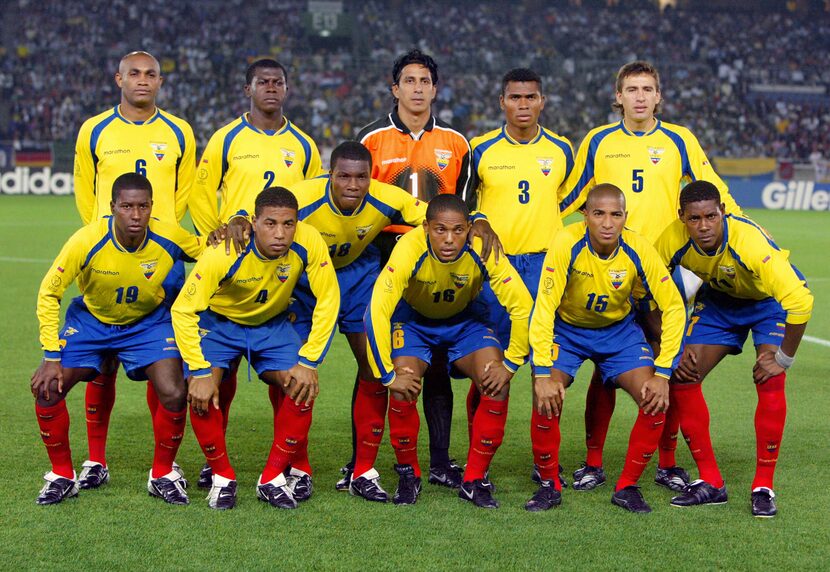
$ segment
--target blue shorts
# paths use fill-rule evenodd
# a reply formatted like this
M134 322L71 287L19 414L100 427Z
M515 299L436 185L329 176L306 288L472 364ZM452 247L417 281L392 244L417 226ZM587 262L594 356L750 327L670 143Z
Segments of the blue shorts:
M502 348L501 344L492 329L478 317L466 312L445 320L428 319L418 314L404 303L400 303L392 318L392 358L404 356L415 357L428 364L432 362L433 352L442 350L448 355L448 365L476 351L487 347ZM453 376L467 377L452 369Z
M784 333L786 313L778 302L772 297L760 301L740 299L733 297L704 285L698 293L693 312L689 322L685 344L721 345L731 347L731 354L740 354L751 329L754 345L768 344L780 346Z
M232 362L240 356L245 356L249 363L259 375L266 371L286 371L298 363L298 353L301 346L301 341L292 327L285 312L258 326L246 326L238 324L210 310L200 313L199 329L202 334L201 346L204 357L214 367L228 370Z
M129 378L138 381L144 381L148 379L145 368L162 359L171 358L182 359L176 344L169 311L166 306L162 304L145 317L132 324L122 326L105 324L90 313L81 296L73 299L66 313L64 326L60 334L62 366L66 368L92 368L99 372L106 356L115 355L123 365Z
M629 314L625 319L604 328L583 328L566 323L557 316L554 325L553 369L557 369L573 378L584 361L592 360L598 368L605 384L615 385L617 376L640 367L654 367L654 359L652 349L646 341L642 330L635 322L633 314Z
M485 282L477 299L484 309L485 315L499 338L503 343L503 350L509 345L511 323L509 315L505 307L500 304L489 284ZM508 260L517 271L534 300L536 299L543 264L546 252L518 255L508 255Z
M364 333L363 316L370 301L373 288L379 273L379 255L376 247L370 245L354 262L336 271L341 296L338 320L339 331L343 334ZM316 300L311 292L306 274L304 272L293 292L294 301L289 308L295 330L301 339L306 340L310 332L312 315Z

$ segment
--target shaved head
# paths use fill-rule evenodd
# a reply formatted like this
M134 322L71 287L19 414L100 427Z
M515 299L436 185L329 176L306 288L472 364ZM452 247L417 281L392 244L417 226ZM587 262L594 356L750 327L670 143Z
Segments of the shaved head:
M590 210L592 203L596 200L607 198L619 199L623 211L626 207L626 205L624 193L615 185L608 183L605 183L594 186L588 193L586 200L586 210Z
M126 75L130 60L136 57L141 57L150 59L152 61L156 71L160 73L160 65L157 59L151 54L145 51L134 51L123 56L119 63L118 72L123 75Z

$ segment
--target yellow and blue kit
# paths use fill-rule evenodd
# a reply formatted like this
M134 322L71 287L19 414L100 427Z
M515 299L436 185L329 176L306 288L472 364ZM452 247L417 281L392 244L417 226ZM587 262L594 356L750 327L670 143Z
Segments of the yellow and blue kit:
M481 244L477 238L472 247L466 244L455 260L442 263L432 251L424 230L417 229L401 237L375 283L364 321L370 350L368 355L373 374L387 386L394 381L393 351L403 349L408 343L405 332L393 334L393 322L399 322L398 317L426 331L412 332L418 337L425 337L425 345L447 345L451 362L482 347L491 346L500 347L499 341L482 323L479 308L474 308L474 303L484 282L489 282L501 304L507 307L512 321L510 342L505 355L505 366L513 372L525 361L527 354L527 320L533 302L517 273L503 256L497 264L493 256L485 263L479 255ZM422 347L424 340L418 340L415 346ZM424 354L422 360L429 362L429 354ZM452 336L443 336L449 330Z
M66 243L42 282L38 293L37 314L40 326L40 339L46 359L61 360L64 367L90 367L99 371L105 352L116 352L131 378L143 378L140 370L161 358L180 357L175 343L163 283L178 260L192 261L202 252L203 246L199 239L175 225L151 219L143 242L136 250L129 250L118 243L111 216L97 220L77 231ZM66 290L76 279L83 296L75 299L67 311L64 328L59 335L60 302Z
M207 145L197 168L194 190L190 203L191 215L198 231L203 234L211 232L239 211L253 212L256 196L264 189L271 186L288 187L299 181L319 176L321 169L321 159L316 145L310 137L285 118L283 127L278 130L263 130L256 127L249 121L246 113L213 133ZM221 191L221 209L217 205L217 191Z
M389 224L421 225L425 217L427 204L399 188L373 179L362 203L353 212L343 212L338 209L331 196L331 184L328 175L294 184L291 188L299 203L298 218L317 229L326 243L336 271L341 295L338 323L341 333L363 333L363 316L370 300L372 288L379 272L379 251L371 242ZM314 301L305 279L301 278L294 294L295 301L290 307L295 316L294 327L301 339L307 339Z
M211 366L223 367L212 362L204 351L215 336L227 341L235 337L220 332L224 325L242 334L236 341L240 346L235 354L265 352L261 364L256 363L260 355L251 361L257 372L266 371L257 365L266 366L268 348L276 348L283 342L279 337L271 338L268 334L274 327L282 333L289 330L286 311L295 285L303 273L308 274L310 286L317 299L312 319L311 333L290 366L298 363L314 369L323 359L331 340L339 306L339 290L335 273L325 244L317 231L306 223L298 222L293 242L288 252L279 258L269 259L258 252L254 235L242 255L226 254L223 248L207 250L193 269L171 310L176 337L186 364L193 375L209 375ZM207 316L215 333L200 320L200 315Z
M597 362L606 381L626 371L653 364L658 375L668 378L680 351L685 319L684 305L666 267L653 247L645 238L627 229L623 229L616 251L605 259L597 255L592 247L586 223L570 224L555 236L545 258L536 301L530 323L531 359L536 375L549 375L551 367L572 375L585 358ZM663 314L663 329L660 356L655 361L641 330L632 319L631 292L640 283L647 297L654 299Z
M723 242L717 250L711 253L703 251L691 238L683 221L677 220L668 227L657 241L656 247L664 261L671 268L681 266L696 274L705 283L696 300L694 312L690 318L685 341L689 344L710 344L731 346L734 354L740 352L751 329L755 346L765 344L780 345L784 332L784 322L796 325L805 323L810 319L813 305L813 297L803 277L789 261L789 251L781 250L759 226L749 219L727 214L723 219Z
M75 148L74 189L76 204L83 223L87 224L110 213L111 192L114 180L124 173L133 172L146 176L153 186L153 216L163 222L174 223L180 222L186 211L194 178L196 145L192 129L187 122L160 109L150 118L142 122L131 121L123 117L117 106L84 122L79 132Z
M653 244L668 225L677 218L680 192L685 184L697 180L707 180L717 187L728 212L740 215L741 211L729 193L727 187L714 170L696 138L687 128L658 120L654 127L647 132L633 132L626 128L623 121L598 127L589 132L578 149L574 168L566 183L570 196L578 196L573 201L582 206L589 190L597 184L610 183L621 189L625 195L628 215L627 226L645 237Z

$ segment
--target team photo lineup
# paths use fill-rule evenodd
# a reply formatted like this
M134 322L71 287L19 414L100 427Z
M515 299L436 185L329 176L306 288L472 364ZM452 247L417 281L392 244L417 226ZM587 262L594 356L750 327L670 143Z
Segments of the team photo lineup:
M322 157L314 140L282 113L293 82L287 63L264 57L239 64L249 109L210 135L200 157L190 123L157 107L163 69L153 54L136 50L121 57L114 78L121 97L78 128L73 191L82 226L61 246L36 295L43 359L30 380L37 421L50 466L35 502L43 506L93 494L111 479L105 451L119 368L132 380L145 382L154 442L146 490L166 504L185 505L203 496L211 509L232 509L254 485L256 498L278 509L295 509L318 489L331 487L367 501L411 506L434 485L456 490L460 500L479 508L498 509L498 477L488 470L504 439L510 409L531 407L527 465L514 467L535 483L523 508L532 513L580 502L576 493L563 500L563 487L586 492L607 484L614 510L651 513L646 480L672 490L674 508L744 502L748 515L767 519L778 514L774 476L787 414L786 381L814 306L805 276L789 261L789 251L742 211L689 128L662 121L660 72L649 61L633 60L616 71L613 106L619 118L590 130L578 147L539 123L547 98L541 75L525 66L504 70L498 97L503 126L468 139L432 113L440 82L438 61L418 48L388 62L392 109ZM725 357L740 353L751 332L756 361L741 383L755 382L755 473L749 490L729 489L718 464L702 382ZM256 483L238 482L226 433L238 381L254 377L266 384L273 413L271 445ZM338 375L353 388L351 401L341 403L352 419L352 450L325 450L308 435L325 357L339 329L358 367ZM560 465L560 415L583 414L581 405L562 406L578 369L588 361L592 372L585 405L585 434L563 437L586 442L584 461L574 472ZM608 484L602 456L619 388L630 395L637 409L620 474ZM84 394L88 450L72 458L66 396L81 381ZM467 397L466 458L457 462L449 454L454 395ZM181 467L175 461L184 433L191 430L204 455L204 467ZM510 403L511 379L524 366L531 371L532 403ZM314 474L308 451L343 459L340 474ZM376 465L386 433L395 455L394 473ZM681 468L675 457L680 434L696 466ZM427 426L428 459L418 457L422 414ZM73 282L82 295L62 300Z

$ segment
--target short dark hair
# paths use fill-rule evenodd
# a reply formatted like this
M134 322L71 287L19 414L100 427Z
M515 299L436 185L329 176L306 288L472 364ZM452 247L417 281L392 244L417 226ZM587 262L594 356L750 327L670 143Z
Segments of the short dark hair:
M536 82L541 93L542 89L542 80L540 75L534 71L528 68L514 68L507 72L502 79L502 95L506 94L506 88L509 82Z
M117 177L113 183L111 198L113 202L117 201L122 190L142 190L147 191L152 200L153 191L151 182L144 176L138 173L132 172L128 172Z
M246 71L246 85L250 85L253 80L255 74L258 69L282 69L286 82L288 81L288 72L285 66L276 60L268 58L263 58L255 61L249 65Z
M414 49L399 57L394 63L392 73L393 85L398 85L403 68L408 65L415 64L421 65L425 67L429 70L433 84L437 85L439 80L438 75L438 66L434 59L430 56L424 53L419 49Z
M259 193L255 201L255 215L259 217L263 209L267 207L284 208L289 208L294 210L298 210L298 202L295 196L287 189L283 187L276 186L274 187L268 187Z
M683 212L688 204L698 202L710 200L715 200L717 205L721 205L721 196L719 190L713 183L703 180L697 180L685 186L681 191L679 201L680 211Z
M654 65L646 61L639 60L623 65L617 72L615 83L615 93L621 93L623 82L625 78L632 76L645 74L650 75L655 79L657 92L661 92L660 79L659 73ZM623 110L622 106L614 101L612 108L617 111L622 113ZM655 108L655 113L659 113L661 109L661 102Z
M371 171L372 165L372 156L368 149L361 143L353 140L349 140L341 143L332 151L330 158L330 166L333 171L337 162L340 159L360 161L367 161Z
M587 213L587 206L590 201L596 197L618 197L622 202L623 210L626 206L625 194L620 188L613 184L609 183L602 183L591 188L587 194L585 203L586 211Z
M431 221L441 213L449 211L462 214L465 218L469 218L469 209L463 200L455 194L440 194L429 201L426 213L426 220Z

